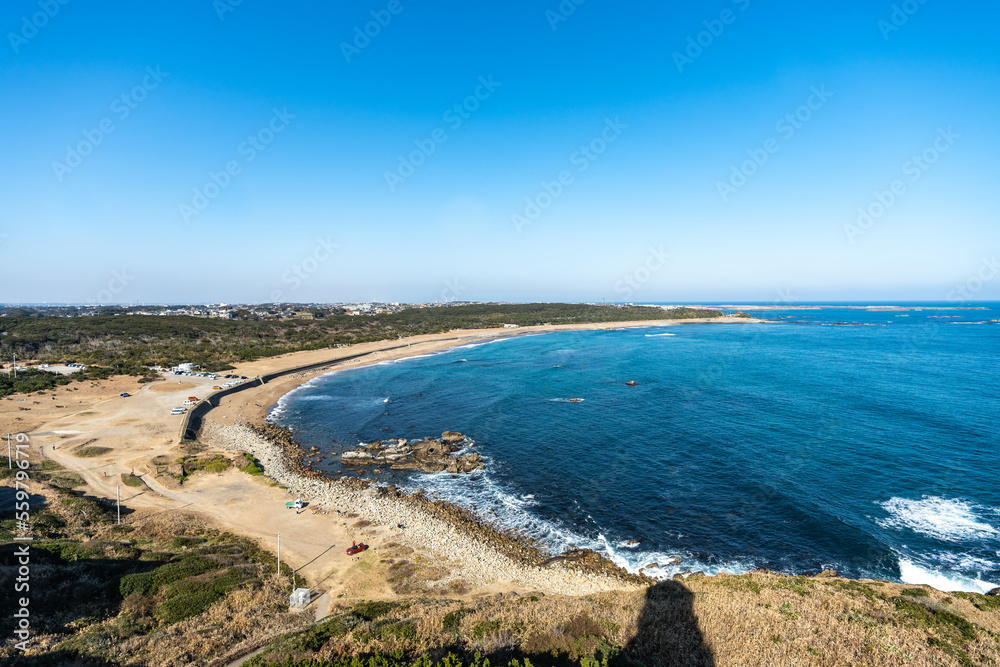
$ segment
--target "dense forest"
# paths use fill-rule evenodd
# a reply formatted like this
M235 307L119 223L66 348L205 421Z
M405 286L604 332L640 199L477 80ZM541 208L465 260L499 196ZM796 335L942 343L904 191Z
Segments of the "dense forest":
M352 316L339 313L316 313L313 319L217 319L187 316L124 315L83 317L15 316L0 318L0 358L8 363L14 353L19 359L43 362L72 362L102 367L116 373L143 374L148 366L171 366L181 362L192 362L207 370L225 370L235 363L297 351L463 329L492 328L506 324L535 325L719 317L719 311L684 308L665 310L653 307L552 304L478 304L436 308L412 308L394 313Z

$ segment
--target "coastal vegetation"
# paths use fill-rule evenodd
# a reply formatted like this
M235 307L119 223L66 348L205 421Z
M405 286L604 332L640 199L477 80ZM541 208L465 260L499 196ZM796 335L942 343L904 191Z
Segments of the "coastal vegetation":
M404 592L373 599L334 598L327 617L314 622L314 606L301 613L287 610L292 572L285 566L275 575L276 556L249 540L218 530L195 514L136 510L117 526L112 506L84 494L64 477L66 471L51 461L30 468L38 510L32 513L32 651L25 656L8 644L0 648L0 661L12 665L224 665L245 657L247 667L512 667L614 667L749 664L971 666L1000 662L1000 596L942 592L928 587L843 579L828 571L815 576L790 576L761 571L739 576L701 576L579 597L530 591L481 594L442 591L429 585L441 575L411 567L416 556L404 546L392 544L370 551L356 572L385 581L400 567L411 569ZM0 585L11 587L15 573L15 521L0 521ZM10 636L13 599L5 595L0 603L5 635ZM12 489L13 477L0 470L0 484Z
M214 530L196 516L183 513L126 513L127 521L119 526L112 506L86 495L67 481L60 466L48 461L30 470L35 507L45 506L31 514L31 606L32 650L26 656L9 644L0 649L0 663L14 665L68 664L91 665L146 664L189 664L195 656L190 650L195 636L203 644L213 642L204 629L214 624L220 632L215 650L261 629L284 632L301 626L301 617L287 613L287 595L291 588L291 569L283 565L281 575L275 574L276 557L246 538ZM19 534L15 520L0 521L0 584L12 591L18 569L15 536ZM15 596L3 595L0 601L4 637L12 637ZM160 648L157 638L166 632L182 639ZM13 484L12 475L0 474L0 484ZM259 642L268 635L259 634L253 640Z
M20 358L52 363L73 362L89 365L88 370L65 377L37 370L19 372L16 380L0 373L0 396L49 389L75 380L98 379L119 373L147 377L151 366L169 367L187 361L209 371L231 370L232 364L303 350L310 350L462 329L497 328L507 324L523 326L721 317L717 310L551 303L547 304L478 304L432 308L411 308L391 313L348 315L340 311L312 311L309 317L221 319L176 315L104 315L81 317L10 315L0 319L0 359Z

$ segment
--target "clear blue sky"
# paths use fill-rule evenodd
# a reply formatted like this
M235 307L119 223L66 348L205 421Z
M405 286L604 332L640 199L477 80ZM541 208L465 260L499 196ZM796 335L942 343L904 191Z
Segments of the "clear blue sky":
M162 3L7 0L0 9L0 115L5 133L0 164L0 302L223 302L384 300L600 300L619 301L948 299L959 285L974 299L1000 299L1000 219L1000 67L996 36L1000 7L996 2L913 0L894 15L893 2L810 3L750 0L702 2L483 2L380 0L353 3L184 0Z

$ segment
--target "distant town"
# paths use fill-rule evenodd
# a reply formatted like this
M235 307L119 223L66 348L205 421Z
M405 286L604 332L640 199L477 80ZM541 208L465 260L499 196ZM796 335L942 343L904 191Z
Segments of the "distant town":
M22 304L0 304L0 317L15 316L87 317L117 315L180 316L244 320L321 319L328 316L340 315L359 316L397 313L408 309L453 307L476 305L505 305L506 302L449 301L445 302L423 302L411 303L389 302L338 303L207 304L203 305L166 305ZM585 305L604 305L611 307L628 308L634 304L603 304L591 303Z

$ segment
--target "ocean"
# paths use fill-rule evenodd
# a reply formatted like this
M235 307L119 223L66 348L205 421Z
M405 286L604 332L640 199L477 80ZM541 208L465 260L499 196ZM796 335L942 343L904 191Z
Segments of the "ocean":
M431 355L326 374L282 397L269 418L291 429L300 445L334 453L380 439L437 436L447 430L468 434L488 465L470 476L365 470L361 476L425 491L465 506L503 526L525 530L555 552L573 545L595 549L631 571L663 576L695 571L740 573L758 568L797 574L832 568L842 575L929 584L942 590L985 591L1000 585L1000 497L997 419L1000 414L1000 323L1000 303L986 303L987 310L942 310L951 304L894 304L908 310L851 308L845 303L822 309L757 311L758 316L780 320L769 324L704 324L527 335L460 347ZM342 469L336 456L319 466L332 473Z

